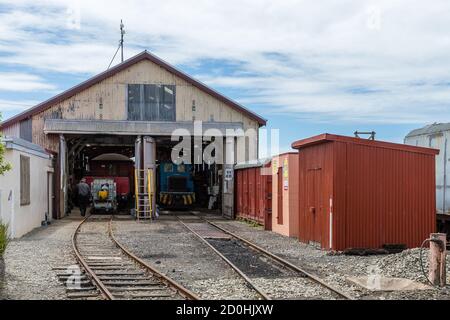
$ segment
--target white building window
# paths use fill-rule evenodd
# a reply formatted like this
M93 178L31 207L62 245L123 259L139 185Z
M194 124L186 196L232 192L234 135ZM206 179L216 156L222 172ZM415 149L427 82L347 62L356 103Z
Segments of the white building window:
M22 206L29 205L30 203L30 158L26 156L20 155L20 205Z

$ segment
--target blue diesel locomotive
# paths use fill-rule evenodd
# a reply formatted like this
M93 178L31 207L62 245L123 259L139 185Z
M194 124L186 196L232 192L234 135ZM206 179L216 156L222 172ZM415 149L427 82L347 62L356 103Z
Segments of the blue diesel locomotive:
M166 208L185 208L192 207L195 203L195 199L194 184L191 171L192 171L192 165L188 164L182 164L178 165L171 162L161 162L159 168L159 206Z

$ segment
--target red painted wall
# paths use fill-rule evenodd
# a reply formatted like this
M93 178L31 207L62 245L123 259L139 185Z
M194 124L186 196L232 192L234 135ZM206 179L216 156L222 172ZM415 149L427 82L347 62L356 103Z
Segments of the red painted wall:
M267 223L265 223L266 218L266 214L269 214L271 209L271 201L267 201L271 193L271 176L262 174L263 167L251 167L253 168L248 168L236 170L236 190L235 194L236 208L236 215L239 217L252 220L265 225L270 229ZM270 163L266 166L270 171Z
M318 140L312 143L299 143L299 240L306 242L318 242L323 249L342 250L348 248L380 248L384 244L404 244L408 247L418 247L429 234L435 231L435 153L424 148L412 148L397 144L363 141L357 139L337 136L336 138Z

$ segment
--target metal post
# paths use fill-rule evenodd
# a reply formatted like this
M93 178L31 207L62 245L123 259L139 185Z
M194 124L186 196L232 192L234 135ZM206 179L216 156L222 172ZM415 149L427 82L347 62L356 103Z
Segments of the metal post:
M138 136L135 141L135 212L137 220L139 220L140 216L140 205L139 201L140 183L140 179L142 170L142 137Z
M135 169L134 177L135 187L135 215L137 219L138 221L139 219L139 195L138 178L138 169Z
M444 287L446 284L446 234L440 233L434 233L430 235L430 243L429 266L429 279L431 283L437 286Z
M148 187L147 185L148 193L149 209L150 217L154 217L153 202L153 183L152 174L153 170L149 169L148 170L147 175L147 179Z
M156 143L155 139L149 136L144 136L142 140L143 158L142 160L143 164L143 170L147 172L147 179L150 183L145 188L148 195L149 201L152 202L150 206L152 209L156 208L156 197L151 197L151 193L155 188L153 179L152 179L156 172ZM151 217L154 217L154 210L151 211Z
M225 154L224 159L226 160L223 166L222 181L223 179L222 196L222 215L231 219L235 218L234 217L234 137L225 137L225 143L224 148Z
M60 179L60 183L59 198L60 202L59 207L59 213L58 217L61 218L66 215L68 197L67 196L67 146L66 141L63 134L59 134L59 165L60 173L59 171Z
M123 50L124 40L124 33L125 35L124 25L121 19L120 29L121 31L121 39L120 43L121 49L121 62L125 61L124 60Z

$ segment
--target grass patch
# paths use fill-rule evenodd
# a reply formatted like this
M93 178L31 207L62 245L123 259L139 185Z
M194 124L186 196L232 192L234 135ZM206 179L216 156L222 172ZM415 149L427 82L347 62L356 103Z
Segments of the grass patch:
M0 223L0 257L2 257L4 253L9 242L8 229L8 225L1 222Z
M246 224L250 226L250 227L254 227L254 228L258 227L262 227L263 225L253 220L244 218L243 217L239 217L235 220L237 220Z

